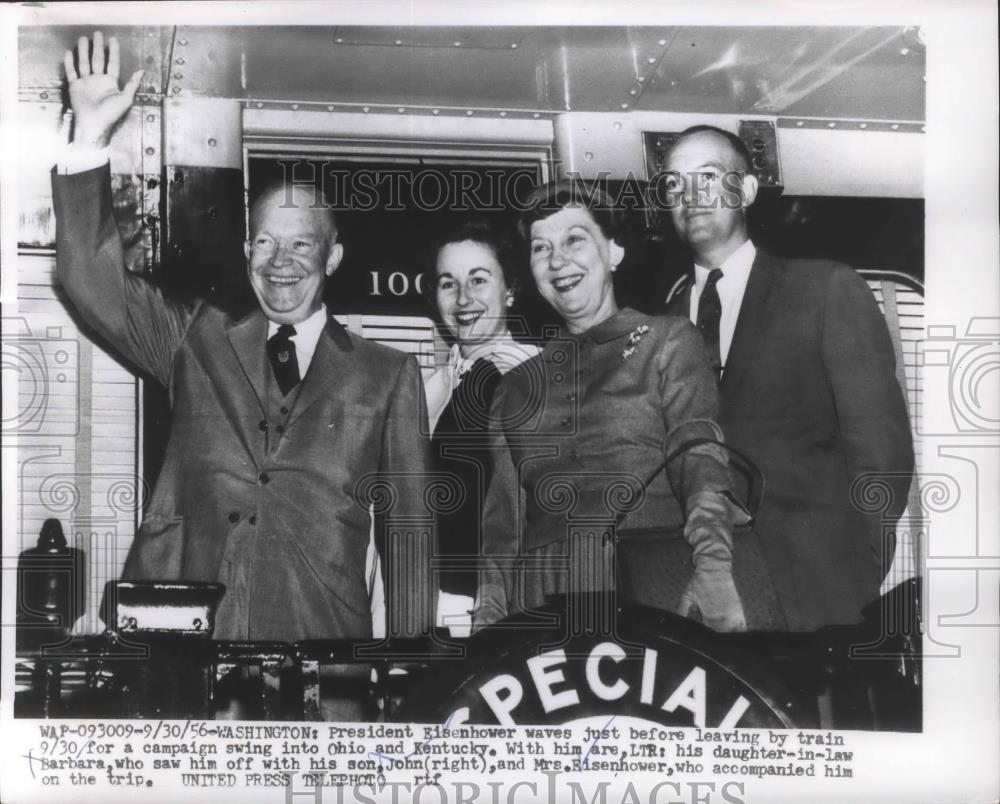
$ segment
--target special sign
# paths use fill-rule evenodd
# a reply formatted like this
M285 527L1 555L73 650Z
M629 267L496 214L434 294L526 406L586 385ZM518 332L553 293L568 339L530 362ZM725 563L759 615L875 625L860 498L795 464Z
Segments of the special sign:
M435 667L435 677L420 685L420 701L408 701L399 719L429 722L517 725L563 723L601 715L622 715L664 725L706 728L792 728L795 705L780 683L753 665L751 660L728 651L711 631L669 618L653 619L636 615L633 626L612 637L578 636L560 640L550 631L525 638L525 634L480 635L469 644L470 660L459 667Z

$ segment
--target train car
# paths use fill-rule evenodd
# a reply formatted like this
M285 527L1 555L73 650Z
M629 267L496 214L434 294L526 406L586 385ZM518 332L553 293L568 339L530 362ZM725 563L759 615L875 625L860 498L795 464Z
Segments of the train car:
M321 181L335 209L343 260L328 282L323 301L348 332L415 356L425 380L448 361L451 342L426 301L426 261L434 239L472 212L512 228L533 186L567 178L602 188L623 210L628 258L614 279L619 302L655 314L685 291L689 260L667 208L652 201L678 134L694 125L713 125L743 141L759 191L749 223L754 241L781 257L836 260L862 275L883 317L912 429L919 478L924 257L925 35L919 26L756 27L682 24L621 27L290 26L274 24L219 27L195 24L108 26L101 33L119 43L121 80L142 69L138 90L110 143L112 200L126 267L175 297L239 314L255 304L247 274L249 207L274 180ZM212 623L223 586L179 577L118 582L160 474L171 429L171 402L163 387L84 323L55 276L56 226L49 170L71 122L64 54L94 27L45 25L19 29L17 320L5 319L4 366L18 373L17 411L3 433L17 438L19 572L17 713L22 716L170 716L320 719L328 697L359 700L358 718L448 722L557 722L619 712L663 724L789 728L795 726L920 731L922 722L920 587L924 515L914 479L901 518L885 514L886 543L896 546L878 599L858 625L722 634L670 614L615 600L584 600L579 610L611 610L610 629L567 631L566 623L459 638L440 630L419 641L390 632L378 640L213 640ZM541 299L528 299L521 311L521 340L543 346L557 322ZM677 705L694 678L707 685L708 711ZM574 692L568 705L541 681L554 666ZM863 501L872 516L904 505L875 495ZM437 558L420 554L432 573Z

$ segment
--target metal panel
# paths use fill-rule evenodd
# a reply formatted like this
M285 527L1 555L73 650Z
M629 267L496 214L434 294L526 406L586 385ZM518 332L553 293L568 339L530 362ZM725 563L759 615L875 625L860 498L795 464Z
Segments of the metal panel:
M245 64L245 95L249 98L382 104L456 105L480 108L541 107L533 58L520 48L511 48L511 35L501 29L482 29L479 40L492 39L497 47L469 47L449 29L425 29L422 34L425 43L440 40L440 44L403 45L353 44L349 40L339 41L334 28L292 28L244 29L242 33Z
M664 48L657 44L657 40L669 41L668 29L646 28L582 28L578 29L555 29L546 43L543 32L535 33L539 48L548 54L550 107L565 110L600 110L617 109L632 105L641 87L639 80L648 65L648 58L660 59Z
M166 245L159 279L170 291L180 296L212 298L220 305L238 314L252 308L253 298L247 278L243 245L245 238L244 192L242 169L178 165L168 165L167 170L167 210Z
M243 124L247 137L262 138L320 138L330 140L357 140L401 142L481 144L501 144L545 148L551 144L553 136L551 121L543 118L533 119L507 120L501 127L496 116L412 115L380 115L361 112L328 112L312 110L262 109L245 109Z
M46 88L61 90L64 84L63 54L66 50L76 48L79 37L90 37L93 33L93 25L83 26L26 26L19 29L19 87ZM109 26L102 28L106 40L114 35L120 42L120 74L125 78L141 67L145 71L141 92L161 93L165 80L172 28L160 26Z
M242 28L215 28L180 26L174 31L171 51L167 68L167 81L164 93L169 97L204 96L226 98L239 98L243 96L245 87L244 70L246 47ZM300 70L291 70L289 77L293 80L299 78ZM293 48L292 52L302 57L304 52Z
M736 132L741 117L692 113L679 114L641 111L620 113L578 112L560 115L555 121L556 151L561 161L558 167L559 175L576 173L585 178L596 178L602 175L612 179L647 178L645 155L643 149L643 131L678 132L695 124L710 124Z
M191 97L183 94L165 101L164 109L165 125L165 163L172 165L180 165L227 168L242 168L242 109L239 101L222 98Z
M924 136L920 134L873 131L820 130L778 127L778 136L786 194L873 197L922 198L924 194Z
M127 265L133 270L144 271L153 258L153 242L144 232L145 214L157 214L157 196L146 192L147 179L158 179L160 154L159 108L133 106L122 121L112 142L111 155L112 182L118 225L125 242ZM59 154L62 143L60 132L61 107L56 103L23 103L18 103L18 170L19 210L18 243L31 247L52 247L55 241L55 220L53 216L50 171Z
M17 152L18 226L17 235L19 244L30 246L55 246L55 220L53 215L50 170L61 143L59 132L61 105L57 102L46 102L40 103L23 101L17 104Z
M179 96L221 97L284 101L548 111L606 111L627 109L712 114L777 115L919 121L924 119L925 50L920 41L901 27L580 27L367 27L297 26L219 27L109 27L104 33L121 38L124 76L140 65L147 69L147 92ZM91 31L78 25L23 28L20 48L21 88L60 88L62 52Z
M338 44L389 47L434 47L438 48L459 47L483 49L517 49L523 45L525 38L538 29L522 27L470 27L466 26L444 27L388 26L339 26L332 31L334 43Z
M738 134L747 146L751 156L751 167L762 188L775 188L781 186L781 174L775 127L774 123L770 121L740 121Z
M768 27L764 28L701 27L679 29L641 97L640 108L711 113L789 114L814 116L917 120L924 119L924 52L906 44L903 28Z

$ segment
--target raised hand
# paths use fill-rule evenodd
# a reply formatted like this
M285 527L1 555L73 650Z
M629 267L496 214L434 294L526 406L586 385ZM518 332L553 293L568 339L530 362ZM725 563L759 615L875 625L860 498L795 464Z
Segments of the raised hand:
M119 89L119 47L116 38L111 37L108 42L108 51L106 63L103 33L96 31L93 37L93 58L90 54L90 43L87 37L80 37L77 49L77 66L74 65L73 50L65 51L64 62L69 88L70 101L74 114L74 142L99 147L107 146L114 126L127 112L131 105L143 75L143 70L136 71L128 80L123 88Z

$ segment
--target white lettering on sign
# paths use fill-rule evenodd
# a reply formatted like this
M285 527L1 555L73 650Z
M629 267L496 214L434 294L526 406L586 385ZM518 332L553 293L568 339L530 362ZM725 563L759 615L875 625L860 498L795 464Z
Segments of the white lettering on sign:
M662 706L662 710L673 713L679 706L693 712L695 726L704 727L705 723L705 671L700 667L695 667L674 691Z
M654 688L656 664L658 656L657 651L651 648L647 648L644 654L643 661L640 701L644 704L651 705L653 702L653 692Z
M545 714L581 705L581 695L588 700L586 706L593 705L595 697L601 701L622 701L623 710L630 709L629 701L637 698L640 704L655 706L654 700L659 656L655 649L648 647L643 652L641 678L635 688L621 676L621 663L628 657L624 648L615 642L605 641L593 645L586 656L574 655L569 659L563 649L549 651L524 660L528 675L499 673L478 686L478 693L498 722L506 726L518 725L513 713L524 700L525 687L533 686ZM694 726L705 728L707 716L707 673L705 668L695 665L672 690L659 707L661 711L673 713L679 710L690 711ZM751 700L738 693L717 728L735 728L752 706ZM583 662L583 678L586 684L578 689L567 678L568 661ZM463 714L462 723L469 717L468 708L455 712Z
M497 718L498 723L512 726L516 724L510 713L520 702L523 696L523 689L521 683L514 676L507 674L501 674L489 680L478 689L480 693ZM506 691L506 695L501 698L501 692Z
M549 669L566 662L566 656L564 650L557 650L527 659L527 665L538 692L541 702L546 713L578 704L579 698L575 690L567 690L557 693L553 693L552 686L564 682L565 677L561 669Z
M588 684L598 698L608 701L620 699L628 692L629 685L620 678L612 685L605 684L600 675L600 664L602 659L609 659L617 664L625 658L625 651L616 643L604 642L596 646L588 657L586 664L586 676Z
M750 706L750 702L745 697L741 695L720 723L718 728L723 729L733 728L739 721Z

